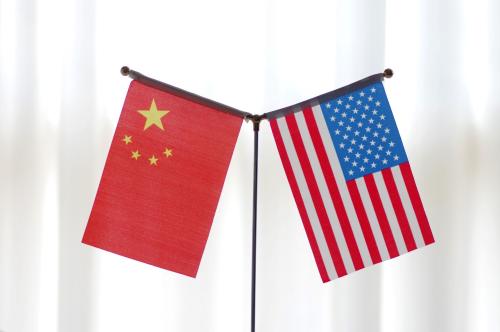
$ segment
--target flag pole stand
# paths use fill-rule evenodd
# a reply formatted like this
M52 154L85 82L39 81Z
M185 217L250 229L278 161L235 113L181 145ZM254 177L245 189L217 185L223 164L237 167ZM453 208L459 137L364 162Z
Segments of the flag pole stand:
M146 76L125 66L121 68L121 74L163 91L186 98L230 114L243 118L247 121L252 121L254 133L254 159L253 182L253 202L252 225L252 265L251 288L251 332L255 332L256 285L256 253L257 231L257 188L258 166L258 135L260 127L260 123L263 118L269 120L278 116L282 116L284 111L288 111L292 108L299 108L300 105L305 104L309 105L313 101L317 101L329 96L333 93L340 93L345 87L286 108L266 113L259 115L241 111L237 109L181 89ZM378 77L390 78L393 76L393 72L389 67L380 74L373 75L363 80L353 83L354 84Z
M257 231L257 190L258 168L258 148L260 123L264 116L262 115L250 115L246 117L247 120L251 120L253 124L254 138L254 155L253 178L253 200L252 223L252 265L251 288L251 332L255 332L255 319L256 297L256 253Z

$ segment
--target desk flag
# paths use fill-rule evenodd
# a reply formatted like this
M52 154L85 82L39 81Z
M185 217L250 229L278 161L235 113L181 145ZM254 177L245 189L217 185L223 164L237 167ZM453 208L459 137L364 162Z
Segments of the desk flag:
M84 243L127 257L192 277L196 276L242 121L242 117L220 111L214 106L201 103L195 98L167 92L134 80L130 85L109 152L89 220L83 238Z
M434 242L433 237L395 121L379 74L351 85L288 108L269 113L268 117L281 159L322 279L326 282L363 268L397 256Z

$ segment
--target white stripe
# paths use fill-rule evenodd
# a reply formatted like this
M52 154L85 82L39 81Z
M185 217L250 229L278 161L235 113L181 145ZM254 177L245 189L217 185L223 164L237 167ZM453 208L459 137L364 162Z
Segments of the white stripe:
M354 234L365 267L372 265L371 257L358 220L353 203L351 199L339 160L336 154L334 145L323 114L320 106L313 106L313 113L331 166L334 174L338 189Z
M347 273L351 273L355 270L345 237L342 231L340 223L333 204L333 201L329 193L327 185L311 138L305 120L303 112L299 112L294 114L305 148L309 160L319 189L323 204L324 204L328 217L344 263Z
M373 175L382 203L385 212L390 226L398 249L400 255L407 252L407 250L401 230L399 226L395 212L382 175L381 171L373 173Z
M421 231L416 216L415 212L411 203L411 202L399 165L391 168L398 192L402 202L413 236L418 249L419 248L425 245Z
M322 231L320 223L309 192L307 186L304 175L293 144L286 122L285 118L281 118L276 120L280 132L283 140L286 151L290 161L291 166L299 188L300 194L304 203L305 208L310 221L314 236L318 245L320 253L330 280L337 278L337 274L328 247L326 240Z
M364 178L357 178L356 182L361 199L366 212L369 223L373 233L382 261L386 260L390 258L383 234L371 200L365 183Z

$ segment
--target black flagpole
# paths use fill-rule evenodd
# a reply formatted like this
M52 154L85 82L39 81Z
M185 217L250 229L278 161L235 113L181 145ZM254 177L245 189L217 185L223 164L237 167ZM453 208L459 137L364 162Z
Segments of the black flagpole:
M260 125L260 121L262 120L263 116L259 115L253 115L246 118L252 120L253 124L254 136L254 157L253 180L253 192L252 233L252 269L251 292L251 332L255 332L255 318L256 296L256 252L257 230L257 190L258 168L258 137Z

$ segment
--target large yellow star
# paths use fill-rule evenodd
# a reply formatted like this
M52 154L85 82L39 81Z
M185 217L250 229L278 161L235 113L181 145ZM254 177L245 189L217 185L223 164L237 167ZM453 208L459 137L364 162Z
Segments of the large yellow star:
M162 130L164 130L161 118L171 111L165 110L158 110L154 99L153 99L149 110L138 110L138 112L146 118L146 121L144 126L144 130L148 129L150 126L155 125Z

